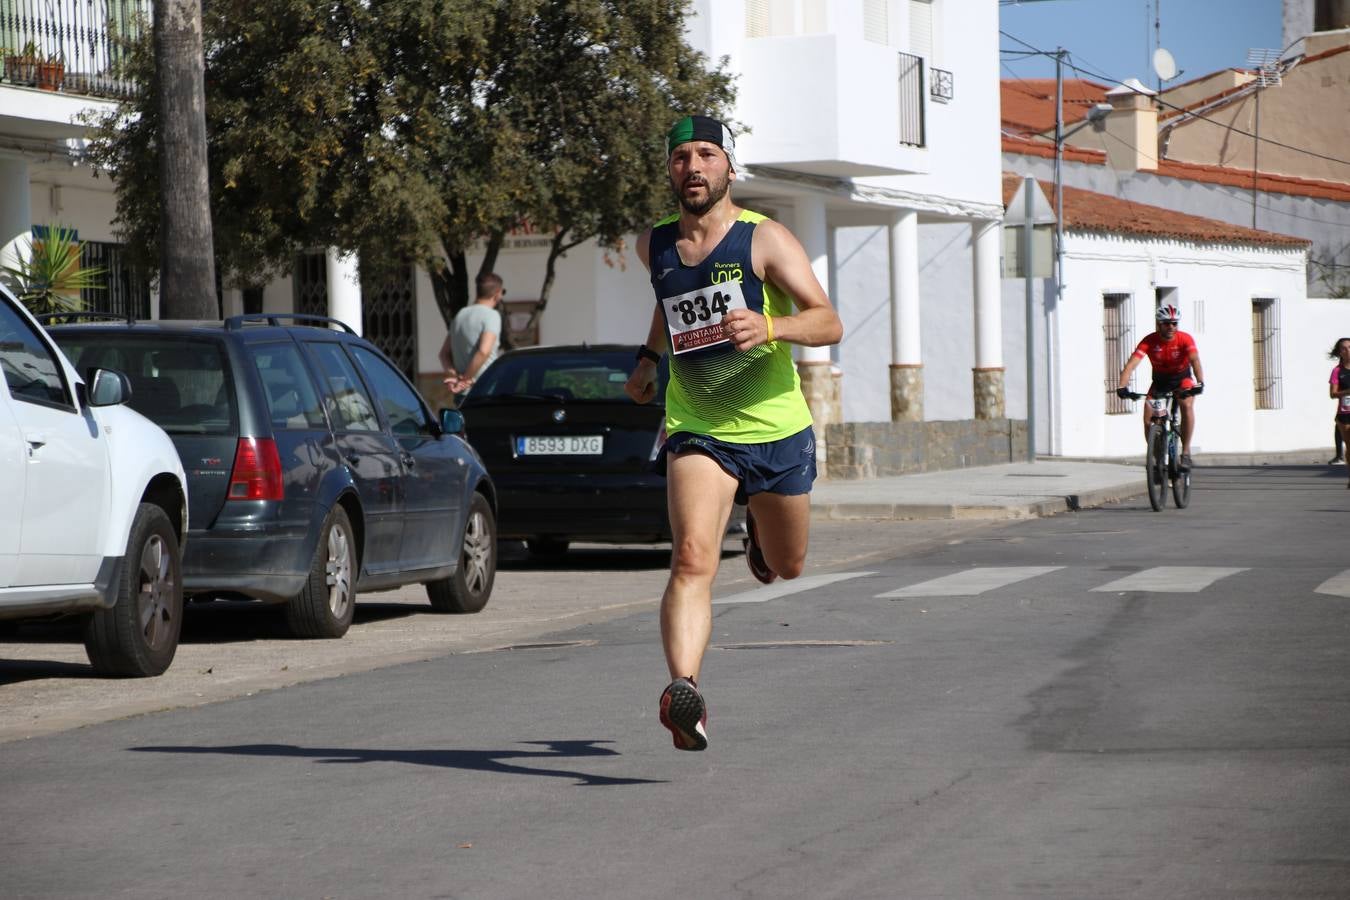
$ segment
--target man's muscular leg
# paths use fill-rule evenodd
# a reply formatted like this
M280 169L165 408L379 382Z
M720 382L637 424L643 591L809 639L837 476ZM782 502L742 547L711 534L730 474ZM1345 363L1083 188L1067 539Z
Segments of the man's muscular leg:
M754 516L758 544L770 569L782 578L793 579L800 575L804 566L809 536L810 494L786 495L763 492L749 497L749 510Z
M672 552L671 573L661 604L661 627L663 644L671 678L691 677L697 680L711 632L711 589L720 559L725 532L738 482L710 457L698 452L687 452L667 458L668 505L672 532Z

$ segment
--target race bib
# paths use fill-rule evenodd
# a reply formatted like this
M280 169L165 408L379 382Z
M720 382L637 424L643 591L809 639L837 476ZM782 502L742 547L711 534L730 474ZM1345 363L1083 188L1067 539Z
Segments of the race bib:
M730 281L661 299L669 333L671 353L676 354L729 342L722 328L723 319L732 309L748 309L740 282Z

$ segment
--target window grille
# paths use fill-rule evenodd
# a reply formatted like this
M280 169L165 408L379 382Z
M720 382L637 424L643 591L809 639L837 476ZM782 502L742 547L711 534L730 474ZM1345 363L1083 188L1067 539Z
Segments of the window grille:
M934 67L930 68L931 82L930 92L932 100L942 103L949 103L954 97L954 74L950 71Z
M363 314L363 335L382 351L411 379L416 379L416 341L415 286L412 266L407 265L378 281L363 282L361 287Z
M322 252L301 253L297 258L293 278L293 309L296 313L328 316L327 276L326 255Z
M127 263L123 245L118 243L83 241L81 247L81 265L87 267L103 267L106 271L102 279L104 290L86 289L81 291L81 298L87 310L120 315L130 315L139 320L148 320L151 316L151 299L150 280Z
M1132 402L1115 394L1120 374L1137 343L1134 332L1133 309L1129 293L1105 293L1103 299L1104 369L1104 385L1106 392L1106 413L1110 415L1131 413ZM1134 390L1132 372L1129 387Z
M925 146L925 131L924 108L925 97L924 78L924 61L922 57L901 52L899 56L899 125L900 143L920 147Z
M1282 409L1281 370L1279 335L1279 305L1277 300L1272 298L1257 298L1252 301L1254 396L1255 409Z

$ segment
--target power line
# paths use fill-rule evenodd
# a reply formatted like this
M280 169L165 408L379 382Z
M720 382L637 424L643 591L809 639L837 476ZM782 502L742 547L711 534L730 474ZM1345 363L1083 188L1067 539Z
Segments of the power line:
M1228 132L1245 136L1256 142L1263 143L1338 164L1350 166L1350 161L1327 155L1305 148L1299 147L1266 137L1262 137L1237 127L1217 122L1205 115L1188 111L1182 107L1164 100L1159 95L1154 98L1160 106L1173 110L1193 119L1197 119L1223 129ZM1101 81L1124 85L1122 80L1073 62L1069 60L1068 66L1079 75L1087 75ZM1056 55L1043 50L1001 29L1000 34L1042 55L1051 56ZM1074 58L1070 53L1070 60Z

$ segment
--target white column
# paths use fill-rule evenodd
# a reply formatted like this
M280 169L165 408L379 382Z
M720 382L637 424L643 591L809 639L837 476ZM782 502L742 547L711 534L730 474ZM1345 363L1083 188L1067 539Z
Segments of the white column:
M795 234L805 251L819 283L826 288L830 283L830 264L828 252L828 236L825 205L823 199L811 197L797 199L795 207ZM807 347L797 346L797 359L802 362L831 362L831 347Z
M979 369L1003 367L1001 344L1002 329L1001 314L1001 281L1000 260L1001 222L983 219L972 223L973 273L975 300L975 366Z
M328 315L344 322L358 334L362 334L362 302L358 270L358 259L356 254L342 254L330 247L326 254Z
M910 210L899 211L888 228L890 259L892 365L920 365L922 361L921 347L918 230L917 212Z
M4 198L0 205L0 264L14 266L22 254L27 254L32 224L29 167L24 159L0 158L0 197Z

